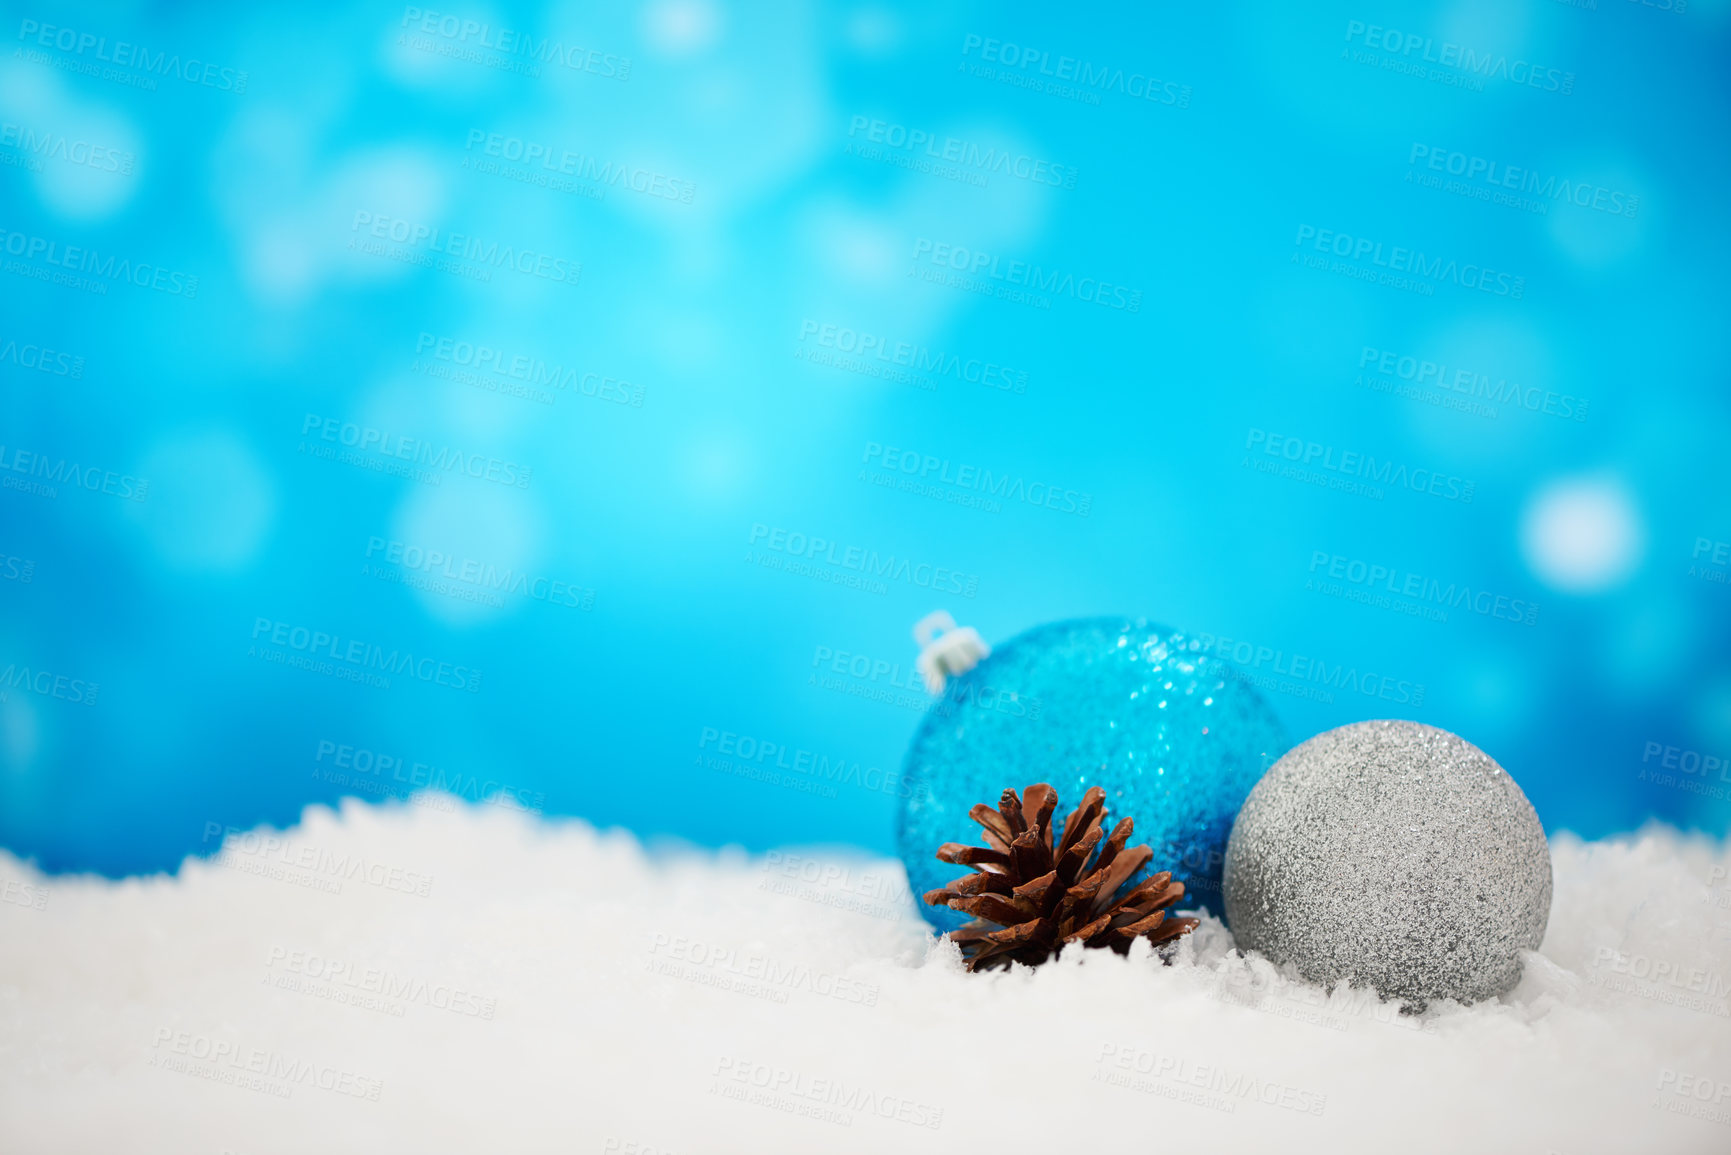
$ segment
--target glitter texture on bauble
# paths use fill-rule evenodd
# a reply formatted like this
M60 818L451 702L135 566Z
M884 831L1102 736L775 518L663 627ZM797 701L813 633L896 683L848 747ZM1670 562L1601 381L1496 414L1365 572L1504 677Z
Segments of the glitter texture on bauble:
M1430 1000L1447 998L1469 1003L1503 994L1519 982L1522 952L1539 948L1548 919L1553 884L1548 847L1538 816L1518 785L1494 760L1466 740L1440 729L1408 721L1366 721L1325 732L1289 751L1257 784L1236 821L1227 851L1224 881L1226 913L1237 943L1326 986L1345 978L1421 1008Z
M1111 822L1131 815L1137 824L1130 844L1154 848L1150 871L1169 870L1187 885L1186 902L1221 911L1220 880L1227 836L1247 792L1286 748L1285 734L1269 706L1228 664L1206 653L1200 641L1159 625L1122 618L1095 618L1054 623L1034 628L997 647L978 666L950 680L916 732L903 765L907 789L898 824L898 845L915 897L953 881L959 870L933 857L941 843L973 840L970 807L1031 782L1050 783L1063 799L1081 798L1091 785L1104 788ZM967 920L946 908L921 906L923 914L942 930L953 930Z

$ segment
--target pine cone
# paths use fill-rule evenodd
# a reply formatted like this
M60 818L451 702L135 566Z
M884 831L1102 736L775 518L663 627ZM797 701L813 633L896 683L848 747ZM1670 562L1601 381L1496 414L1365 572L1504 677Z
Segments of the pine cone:
M1058 801L1054 788L1044 783L1029 786L1019 801L1014 790L1005 789L996 810L982 803L971 808L970 817L981 825L987 847L945 843L935 854L941 861L973 867L974 872L924 896L924 901L976 916L975 921L953 933L971 972L1016 962L1037 966L1064 944L1080 941L1085 947L1108 947L1123 955L1138 936L1158 946L1191 931L1199 922L1193 918L1165 919L1165 911L1185 893L1184 884L1161 871L1121 895L1119 891L1153 856L1147 845L1124 851L1134 820L1125 817L1106 838L1103 831L1105 790L1090 787L1079 807L1064 821L1062 839L1054 849L1051 819Z

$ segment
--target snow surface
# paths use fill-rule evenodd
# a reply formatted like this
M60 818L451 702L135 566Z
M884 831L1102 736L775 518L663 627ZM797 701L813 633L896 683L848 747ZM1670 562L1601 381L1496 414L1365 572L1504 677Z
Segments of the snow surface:
M898 864L816 849L759 856L644 846L624 833L424 795L410 803L309 809L293 830L214 836L220 859L188 859L178 874L116 881L41 873L0 852L0 1152L612 1152L633 1153L1005 1150L1436 1152L1731 1152L1731 856L1723 845L1657 828L1620 841L1553 840L1556 892L1548 936L1511 997L1467 1009L1447 1004L1410 1017L1363 994L1286 982L1262 959L1237 956L1222 925L1208 920L1168 968L1146 954L1070 953L1041 970L971 977L915 916Z

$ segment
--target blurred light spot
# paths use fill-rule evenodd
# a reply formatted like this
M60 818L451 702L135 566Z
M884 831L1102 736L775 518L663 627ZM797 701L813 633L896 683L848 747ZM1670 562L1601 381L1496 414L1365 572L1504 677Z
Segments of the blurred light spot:
M227 572L243 569L254 559L274 522L277 506L275 480L239 436L224 429L177 434L156 443L140 467L140 475L150 483L146 499L129 508L164 561L176 569Z
M746 479L748 453L743 437L716 432L707 433L703 440L689 449L685 456L687 489L710 505L729 502L739 493Z
M416 486L397 507L390 540L368 539L366 563L368 579L404 586L430 617L450 625L463 626L497 618L531 603L534 589L547 590L555 577L575 584L575 575L544 574L535 569L542 551L540 533L522 490L466 478L452 471L438 488Z
M1644 531L1637 508L1620 482L1610 478L1577 478L1552 483L1529 500L1521 522L1521 549L1530 568L1542 580L1556 589L1577 593L1599 592L1620 584L1635 570L1644 548Z
M1411 347L1397 352L1402 357L1394 374L1375 372L1375 377L1393 378L1402 386L1418 384L1426 397L1440 397L1462 409L1463 420L1440 420L1433 404L1403 404L1398 409L1413 439L1458 459L1482 462L1481 472L1502 469L1547 429L1538 419L1550 393L1574 391L1555 388L1554 355L1542 329L1528 321L1474 312L1452 317L1443 326L1421 335ZM1374 364L1360 369L1368 375L1382 366ZM1430 376L1417 377L1415 367L1426 369ZM1429 370L1426 358L1441 369Z
M1698 688L1691 706L1691 721L1699 746L1719 750L1731 749L1731 672L1711 678Z
M6 770L20 775L30 770L37 757L40 745L40 725L36 710L25 694L11 694L0 705L0 757L4 757Z
M1636 219L1570 204L1559 199L1554 202L1549 218L1549 232L1558 249L1583 267L1597 267L1613 263L1638 251L1643 247L1645 230L1654 210L1650 200L1636 208ZM1606 185L1616 186L1609 179Z
M453 13L429 9L405 8L403 14L386 21L379 50L383 71L397 81L449 96L466 94L486 84L490 78L515 79L514 75L465 56L469 53L489 61L510 60L508 54L478 47L479 28L521 28L521 22L499 16L489 5L465 6L453 23ZM465 34L463 26L473 24Z
M39 199L46 210L63 219L85 222L102 219L121 209L131 198L138 182L140 139L130 120L118 110L95 101L83 101L54 74L37 69L9 68L0 74L0 117L6 121L7 149L30 173Z
M1554 147L1535 159L1539 172L1529 174L1529 180L1543 178L1544 184L1528 194L1547 203L1545 224L1554 245L1578 265L1589 268L1604 266L1643 250L1662 206L1653 194L1664 194L1667 185L1646 166L1616 145L1596 139L1591 143L1577 142L1565 147Z
M708 0L665 0L645 10L643 34L650 46L661 55L672 57L689 57L713 47L719 31L720 21L716 6Z
M1477 651L1467 657L1455 673L1452 686L1458 705L1470 710L1475 741L1481 744L1491 739L1510 741L1528 723L1533 707L1533 688L1542 682L1525 662L1510 652Z
M876 56L885 55L899 47L902 37L902 30L895 14L884 8L872 6L858 9L848 19L846 25L847 37L856 49L864 54Z
M279 301L292 301L304 297L315 284L318 276L318 261L313 248L301 232L281 221L271 221L253 232L248 241L245 262L249 280L268 298Z
M388 236L378 242L390 251L407 251L423 256L426 250L389 238L394 226L399 236L442 227L446 183L443 173L430 155L411 147L389 147L356 152L336 170L321 193L321 208L316 217L304 221L308 243L329 252L334 243L376 239L374 229ZM390 279L416 271L420 266L345 249L348 270L368 279ZM488 240L497 240L497 228L490 224L481 235Z
M910 247L892 219L866 213L855 206L831 203L801 223L802 238L818 261L825 280L840 280L857 286L886 287L905 279L905 259Z
M720 390L728 386L727 378L715 372L716 366L742 354L733 347L728 329L715 316L696 311L645 310L636 321L636 327L645 332L655 331L661 343L653 352L659 362L678 374L687 388Z
M137 142L127 125L116 117L98 116L89 118L69 117L59 120L54 136L57 152L42 159L42 167L35 175L37 191L45 207L62 218L81 221L97 220L115 213L131 199L138 180Z
M211 154L216 170L211 186L212 200L235 220L250 219L270 210L280 211L301 199L314 174L320 149L320 127L305 109L278 103L248 106L237 114Z
M1605 684L1631 694L1650 694L1665 688L1680 669L1687 655L1691 631L1689 616L1678 601L1651 599L1634 605L1620 604L1604 635L1600 675Z
M1445 38L1458 43L1479 46L1481 51L1493 51L1511 56L1524 53L1530 56L1536 52L1529 37L1531 21L1527 6L1507 3L1503 0L1460 0L1441 11L1434 34L1438 40ZM1406 31L1423 31L1412 21L1415 26Z
M306 299L337 268L358 280L390 280L414 276L421 268L415 264L349 248L349 244L375 243L388 253L425 256L425 247L373 237L373 222L386 234L395 228L399 237L430 236L433 229L444 230L445 180L430 156L411 147L389 147L356 152L344 160L317 191L278 189L238 198L232 196L245 259L243 266L250 288L269 301L292 302ZM259 176L261 183L279 182L280 176ZM482 237L498 239L488 231Z

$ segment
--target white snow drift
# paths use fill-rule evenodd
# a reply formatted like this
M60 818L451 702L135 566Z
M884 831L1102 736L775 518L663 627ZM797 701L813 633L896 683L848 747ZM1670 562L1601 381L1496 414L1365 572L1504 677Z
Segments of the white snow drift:
M189 860L174 878L48 877L0 852L0 1150L26 1152L847 1152L1088 1149L1246 1151L1552 1152L1731 1151L1731 857L1723 846L1657 829L1624 841L1554 841L1556 895L1548 936L1510 998L1407 1016L1363 993L1289 983L1262 959L1238 956L1221 924L1208 920L1168 968L1144 953L1072 952L1041 970L971 977L917 919L898 864L820 852L648 854L632 836L424 795L413 805L314 807L292 831L216 832L220 858Z

